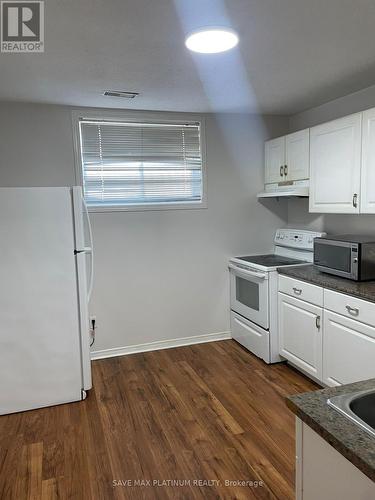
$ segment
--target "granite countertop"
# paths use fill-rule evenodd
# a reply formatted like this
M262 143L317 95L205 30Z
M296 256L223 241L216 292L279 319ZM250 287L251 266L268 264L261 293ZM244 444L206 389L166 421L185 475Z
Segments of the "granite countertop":
M370 301L375 303L375 281L358 282L321 272L311 264L301 266L281 267L277 269L280 274L311 283L329 289Z
M308 425L340 453L372 480L375 481L375 438L327 404L327 399L334 396L344 394L365 390L375 389L375 379L363 381L332 388L328 388L321 390L299 394L288 397L286 401L289 408L304 422Z

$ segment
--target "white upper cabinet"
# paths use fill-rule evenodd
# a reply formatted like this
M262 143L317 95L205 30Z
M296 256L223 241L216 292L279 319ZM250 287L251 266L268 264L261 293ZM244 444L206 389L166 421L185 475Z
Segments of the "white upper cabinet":
M358 113L265 142L265 184L279 184L284 182L309 181L310 190L309 211L317 213L331 213L354 214L362 213L375 214L375 107L362 113Z
M292 134L265 142L265 184L282 182L308 179L309 175L309 128Z
M309 129L305 129L288 135L286 137L286 180L291 181L309 179Z
M282 182L284 179L285 151L285 136L265 142L265 183L275 183Z
M362 114L358 113L314 127L310 129L310 212L335 213L359 213L359 203L361 168L361 130Z
M363 113L362 134L362 160L361 183L361 190L360 207L361 213L375 213L375 108Z

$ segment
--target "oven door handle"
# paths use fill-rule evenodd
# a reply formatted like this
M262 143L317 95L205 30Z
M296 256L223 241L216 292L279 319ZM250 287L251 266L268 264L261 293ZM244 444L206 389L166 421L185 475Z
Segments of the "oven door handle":
M230 263L228 266L230 270L233 270L237 275L241 275L246 278L255 278L263 281L264 280L268 280L268 273L262 273L245 269L240 268Z

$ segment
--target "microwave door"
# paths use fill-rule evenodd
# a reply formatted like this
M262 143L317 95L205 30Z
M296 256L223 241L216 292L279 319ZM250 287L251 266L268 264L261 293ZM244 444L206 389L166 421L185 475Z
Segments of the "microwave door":
M352 245L345 242L324 240L326 241L315 241L314 250L314 263L320 270L346 278L355 278L356 271L355 266L357 261L353 259L353 252Z

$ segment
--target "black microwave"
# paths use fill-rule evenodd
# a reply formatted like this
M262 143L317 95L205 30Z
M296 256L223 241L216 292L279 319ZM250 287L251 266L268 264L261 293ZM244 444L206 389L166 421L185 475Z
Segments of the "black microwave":
M328 236L314 239L314 264L320 271L357 281L375 280L375 236L340 235L336 236Z

